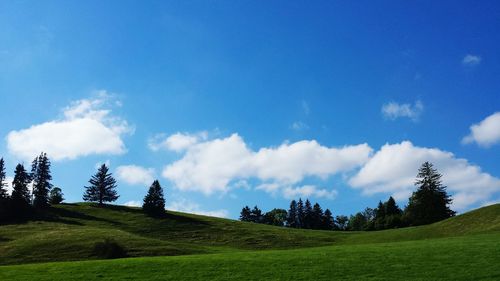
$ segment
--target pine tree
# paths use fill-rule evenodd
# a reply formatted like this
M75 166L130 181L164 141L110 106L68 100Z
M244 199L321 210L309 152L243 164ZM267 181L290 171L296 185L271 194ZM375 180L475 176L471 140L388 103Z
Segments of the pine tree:
M334 219L330 210L328 209L326 209L322 217L322 227L320 228L327 230L334 230L335 228L335 224Z
M446 193L446 187L442 185L441 179L442 175L438 173L431 163L425 161L419 169L415 185L418 186L416 191L412 195L409 200L409 203L405 211L405 215L411 225L420 225L433 223L450 217L456 213L449 208L452 201L451 197Z
M144 198L143 209L148 215L153 216L162 217L165 213L165 201L162 188L158 180L155 180L150 187L148 193Z
M45 208L49 206L49 193L53 185L49 182L53 179L50 172L50 168L51 164L50 161L45 153L41 153L40 156L35 158L32 164L32 168L31 177L33 185L33 206L37 208Z
M385 204L385 211L387 216L394 215L400 215L402 214L402 210L398 207L393 197L391 195L388 200Z
M50 192L49 199L49 203L53 205L55 205L59 204L64 201L64 195L59 187L54 187Z
M375 219L375 224L374 226L376 230L380 230L385 229L386 217L386 204L382 203L382 201L379 201L377 208L375 210L375 216L374 221Z
M290 207L287 214L286 225L289 227L297 228L298 226L298 221L297 206L297 202L294 200L292 200L290 204Z
M7 184L5 181L6 181L5 164L4 159L2 158L0 158L0 201L8 199L9 195L7 189L6 190Z
M304 217L303 226L301 227L309 229L312 228L313 213L312 206L309 200L307 198L306 200L304 210Z
M321 229L322 227L323 211L321 207L318 203L315 203L312 210L311 216L310 227L313 229Z
M297 204L297 219L298 217L297 226L299 228L304 228L305 215L303 202L300 197L299 200Z
M111 202L116 201L119 197L116 190L116 181L109 172L108 167L103 163L98 170L95 175L93 175L89 181L90 186L85 186L85 192L83 196L84 201L98 202L100 206L103 205L103 202Z
M22 164L17 164L14 174L14 178L12 184L13 190L11 196L11 202L15 213L20 212L24 212L30 205L30 193L28 189L28 185L31 181L29 175Z
M251 209L247 206L245 206L240 213L240 221L244 221L248 222L251 221Z

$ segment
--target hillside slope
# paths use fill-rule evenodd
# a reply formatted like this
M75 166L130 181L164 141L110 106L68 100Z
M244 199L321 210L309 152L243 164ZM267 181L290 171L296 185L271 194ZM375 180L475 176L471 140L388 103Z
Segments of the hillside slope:
M156 219L145 216L140 209L120 206L108 206L101 208L91 204L64 204L51 209L42 220L32 221L23 223L0 226L0 264L13 264L37 262L93 259L97 258L92 251L94 244L108 238L112 238L126 248L128 255L132 257L167 255L201 254L268 249L289 249L330 245L359 244L413 240L474 234L500 233L500 204L485 207L432 225L374 232L340 232L291 229L181 213L171 212L163 219Z

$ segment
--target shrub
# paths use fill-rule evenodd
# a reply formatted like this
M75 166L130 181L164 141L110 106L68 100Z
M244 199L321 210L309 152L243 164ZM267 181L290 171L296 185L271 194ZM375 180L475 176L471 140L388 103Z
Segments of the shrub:
M106 238L103 242L99 242L95 243L93 251L93 254L99 258L108 259L122 258L127 257L126 251L122 246L112 239Z

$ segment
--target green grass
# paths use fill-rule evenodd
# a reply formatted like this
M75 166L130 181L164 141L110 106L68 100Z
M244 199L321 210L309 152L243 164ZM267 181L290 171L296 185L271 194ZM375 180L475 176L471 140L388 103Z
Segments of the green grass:
M172 212L164 220L145 217L139 209L116 206L100 208L90 204L60 205L52 210L48 219L0 226L0 263L9 266L0 266L0 280L93 280L195 280L199 279L218 280L388 280L500 280L500 204L485 207L432 225L374 232L335 232L289 229ZM96 260L92 253L94 243L105 238L112 238L124 246L132 258L112 260Z

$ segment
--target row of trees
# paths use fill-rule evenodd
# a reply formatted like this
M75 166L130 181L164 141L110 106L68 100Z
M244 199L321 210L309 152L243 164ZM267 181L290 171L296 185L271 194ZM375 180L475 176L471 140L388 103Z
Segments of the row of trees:
M31 217L39 211L42 211L52 205L61 203L64 199L62 190L51 183L52 177L50 169L51 163L45 152L41 154L34 159L31 166L31 172L27 171L23 164L18 164L15 168L11 195L7 189L5 163L4 159L0 157L0 221L14 220L21 218ZM101 206L106 202L115 202L119 197L116 189L117 187L116 182L105 163L98 168L98 171L93 175L89 181L89 185L85 187L85 191L83 197L83 201L96 202ZM165 214L165 201L162 188L156 179L149 189L147 194L144 198L143 209L148 215L155 216L161 216Z
M64 200L61 189L53 186L51 183L52 178L50 169L51 163L46 154L42 153L34 159L32 163L30 172L27 171L23 164L18 164L14 171L14 178L12 182L12 191L10 195L7 190L6 174L5 169L5 162L3 158L0 158L0 219L4 220L13 219L29 215L37 209L45 209L51 204L58 204Z
M299 201L292 200L289 210L279 209L276 208L268 212L264 213L256 206L251 210L247 205L243 208L240 214L240 220L250 222L261 223L279 226L285 226L299 228L333 230L335 227L334 219L330 210L326 209L323 213L321 206L316 202L313 206L308 199L304 203L300 198Z
M402 211L392 196L385 202L380 201L376 208L368 208L349 217L341 215L334 217L328 208L324 213L317 202L313 207L308 199L305 203L300 199L298 201L292 200L288 211L281 209L275 209L263 215L256 205L252 210L247 206L241 210L240 220L245 221L297 228L336 230L350 230L354 231L367 230L379 230L428 224L448 218L456 214L449 207L452 200L441 180L442 176L428 161L420 166L415 183L417 189L409 199L407 206Z

